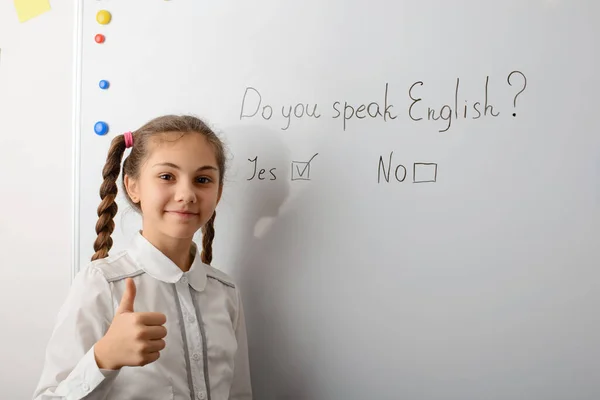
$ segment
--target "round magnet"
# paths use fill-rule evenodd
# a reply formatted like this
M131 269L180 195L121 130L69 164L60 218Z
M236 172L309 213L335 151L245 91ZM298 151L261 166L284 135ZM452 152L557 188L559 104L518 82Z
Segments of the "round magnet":
M108 81L106 80L101 80L99 83L99 87L104 90L109 88L110 85Z
M97 34L96 36L95 34L95 41L98 43L104 43L105 39L105 36L101 34Z
M95 134L102 136L107 134L109 129L107 123L102 121L97 121L94 127Z
M111 14L109 11L105 10L102 10L97 13L96 19L98 23L104 25L108 24L111 20Z

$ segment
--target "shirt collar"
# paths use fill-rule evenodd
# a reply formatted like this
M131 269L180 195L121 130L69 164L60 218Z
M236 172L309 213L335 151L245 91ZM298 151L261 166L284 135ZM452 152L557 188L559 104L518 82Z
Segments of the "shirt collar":
M128 252L136 263L147 273L154 278L167 283L175 283L186 277L191 286L198 291L203 291L206 285L207 279L206 270L201 258L197 245L193 241L190 252L194 254L194 259L189 271L184 272L172 261L145 238L139 230L133 239Z

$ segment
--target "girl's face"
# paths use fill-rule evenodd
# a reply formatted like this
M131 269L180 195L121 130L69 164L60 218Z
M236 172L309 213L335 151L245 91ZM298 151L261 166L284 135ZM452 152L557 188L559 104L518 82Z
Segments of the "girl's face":
M180 137L180 133L166 133L164 136L152 141L149 147L150 153L148 158L142 165L139 177L136 181L125 176L125 185L132 200L140 204L143 218L143 231L145 236L179 239L190 239L211 217L221 197L222 189L219 180L219 172L214 149L202 134L190 133Z

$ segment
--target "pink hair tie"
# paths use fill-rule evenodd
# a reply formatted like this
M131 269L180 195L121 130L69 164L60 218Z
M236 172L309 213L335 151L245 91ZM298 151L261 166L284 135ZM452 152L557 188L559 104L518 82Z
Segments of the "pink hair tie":
M124 136L126 148L129 148L133 146L133 136L132 132L129 131L124 133Z

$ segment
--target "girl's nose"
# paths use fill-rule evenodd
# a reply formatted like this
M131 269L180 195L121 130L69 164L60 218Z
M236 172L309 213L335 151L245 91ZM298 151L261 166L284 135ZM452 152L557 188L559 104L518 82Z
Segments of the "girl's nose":
M180 184L176 193L176 197L175 200L179 202L190 203L195 203L197 199L194 191L192 187L188 184L184 183Z

